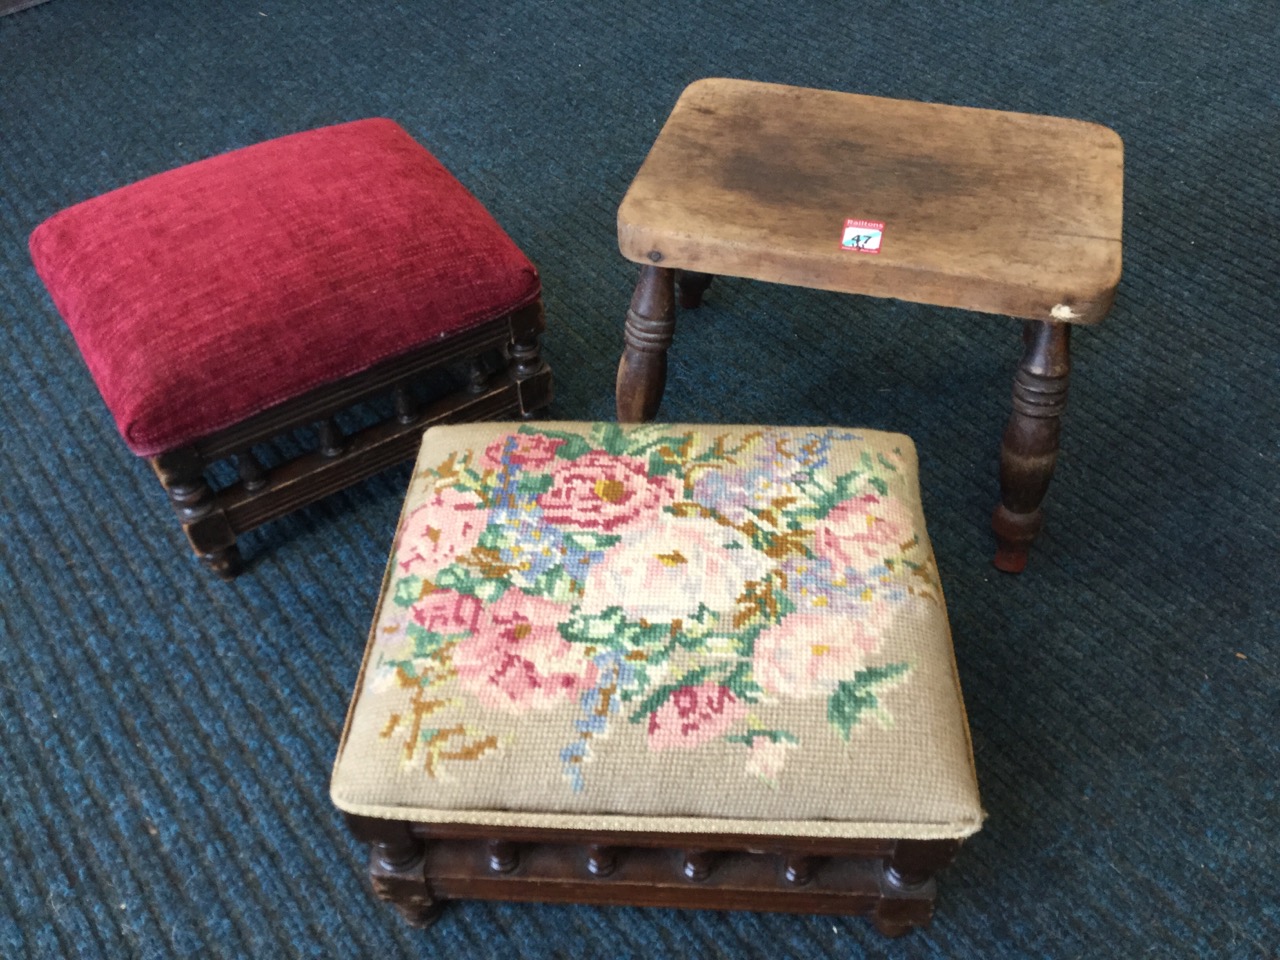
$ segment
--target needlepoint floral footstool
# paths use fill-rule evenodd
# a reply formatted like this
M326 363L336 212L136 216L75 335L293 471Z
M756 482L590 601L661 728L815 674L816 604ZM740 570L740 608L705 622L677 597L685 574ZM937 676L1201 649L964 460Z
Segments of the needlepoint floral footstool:
M479 898L869 914L884 933L897 934L932 918L936 873L983 819L941 586L921 510L915 449L906 435L841 428L528 422L431 427L422 443L332 777L332 797L358 837L370 844L373 889L415 923L428 923L446 899Z

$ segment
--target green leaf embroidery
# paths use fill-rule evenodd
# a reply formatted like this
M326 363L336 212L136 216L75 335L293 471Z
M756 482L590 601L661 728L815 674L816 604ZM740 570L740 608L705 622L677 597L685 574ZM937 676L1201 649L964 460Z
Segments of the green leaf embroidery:
M739 662L730 674L722 681L722 685L728 689L736 698L749 702L756 702L761 699L764 690L753 680L749 676L751 665L750 661L743 660Z
M567 642L588 644L613 648L640 648L663 644L669 637L670 631L668 624L653 624L645 625L627 620L620 607L608 608L598 614L579 614L560 624L558 628L561 635Z
M550 474L526 473L519 475L516 485L517 491L522 497L532 499L550 490L554 482L554 477Z
M436 576L434 582L438 588L454 590L459 593L476 596L487 603L492 603L500 599L510 585L506 580L477 577L468 569L457 564L451 564L440 571Z
M446 637L436 632L428 630L417 624L407 624L405 633L413 642L413 658L423 658L429 656L446 643Z
M773 743L786 743L799 744L799 740L796 736L784 730L756 728L751 728L745 733L725 736L724 741L732 743L741 743L751 747L756 739L767 739Z
M911 668L906 661L867 668L857 672L852 680L841 681L828 702L828 720L840 731L843 738L848 740L852 729L860 720L865 712L879 710L879 700L876 694L877 689L904 676Z
M627 450L628 443L626 434L621 427L613 423L598 424L595 430L595 439L599 447L609 454L615 456L624 454Z
M542 596L559 603L568 604L581 599L581 588L573 577L568 574L563 566L557 565L540 574L525 592L532 595Z
M490 523L485 529L478 540L478 547L489 550L500 550L507 542L507 532L501 525Z
M685 464L679 461L666 458L657 451L653 451L648 462L648 472L650 477L671 476L682 478L685 472Z
M588 531L566 531L563 535L564 542L569 545L579 550L586 551L601 550L617 544L622 540L622 536L618 534L607 534Z
M411 606L421 597L422 578L416 575L410 575L400 580L396 583L393 601L395 605L405 607Z

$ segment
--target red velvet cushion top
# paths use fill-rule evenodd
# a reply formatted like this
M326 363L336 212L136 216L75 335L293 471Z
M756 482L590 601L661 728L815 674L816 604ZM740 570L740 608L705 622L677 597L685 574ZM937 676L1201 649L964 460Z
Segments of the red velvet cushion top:
M536 270L478 201L400 126L387 119L371 119L290 135L166 172L68 208L37 227L29 243L36 269L70 328L123 437L134 452L148 456L184 445L285 400L534 301L541 291Z

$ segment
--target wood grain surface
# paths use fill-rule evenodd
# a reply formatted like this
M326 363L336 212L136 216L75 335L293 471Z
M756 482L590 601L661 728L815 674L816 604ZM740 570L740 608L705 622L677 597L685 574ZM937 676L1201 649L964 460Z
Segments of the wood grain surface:
M923 103L728 79L706 79L686 88L618 209L618 230L621 253L637 263L963 308L1029 319L1090 323L1106 316L1121 272L1123 146L1118 135L1106 127L1077 120ZM842 229L847 218L884 222L882 249L874 255L841 248Z

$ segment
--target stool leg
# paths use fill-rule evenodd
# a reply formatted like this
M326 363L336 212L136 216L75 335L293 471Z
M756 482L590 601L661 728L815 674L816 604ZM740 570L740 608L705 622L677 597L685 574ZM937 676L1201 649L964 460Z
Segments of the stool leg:
M651 420L657 413L665 386L667 367L667 351L673 339L675 322L674 297L674 270L648 265L641 267L640 275L626 318L624 333L625 348L618 369L616 389L617 416L620 422L638 422Z
M418 927L427 927L438 917L443 905L442 901L435 897L426 877L426 842L413 835L408 823L348 814L344 816L355 839L370 845L368 863L371 886L377 896L395 907L408 924Z
M429 927L439 916L444 905L434 898L423 874L424 842L418 840L376 842L371 845L369 864L371 886L378 897L394 906L407 924L419 928Z
M545 328L544 308L540 300L517 312L511 316L512 341L510 374L516 383L522 418L528 420L539 414L551 402L553 393L550 369L540 356L540 336Z
M936 894L935 874L953 861L961 844L956 840L898 840L891 856L884 860L880 899L872 915L873 922L879 932L886 937L900 937L914 927L927 926L932 919Z
M1051 480L1059 447L1060 417L1066 405L1070 367L1069 347L1070 325L1043 321L1027 321L1024 326L1024 352L1013 384L1013 410L1003 437L1000 475L1001 502L994 512L992 523L998 546L994 564L1001 571L1016 573L1024 569L1029 548L1043 524L1041 505Z
M244 570L243 560L236 543L236 534L203 474L204 465L199 456L188 448L151 457L150 464L166 491L195 553L209 569L223 579L232 579Z
M681 270L678 274L677 283L680 307L684 309L695 309L701 306L703 295L712 283L713 275Z

